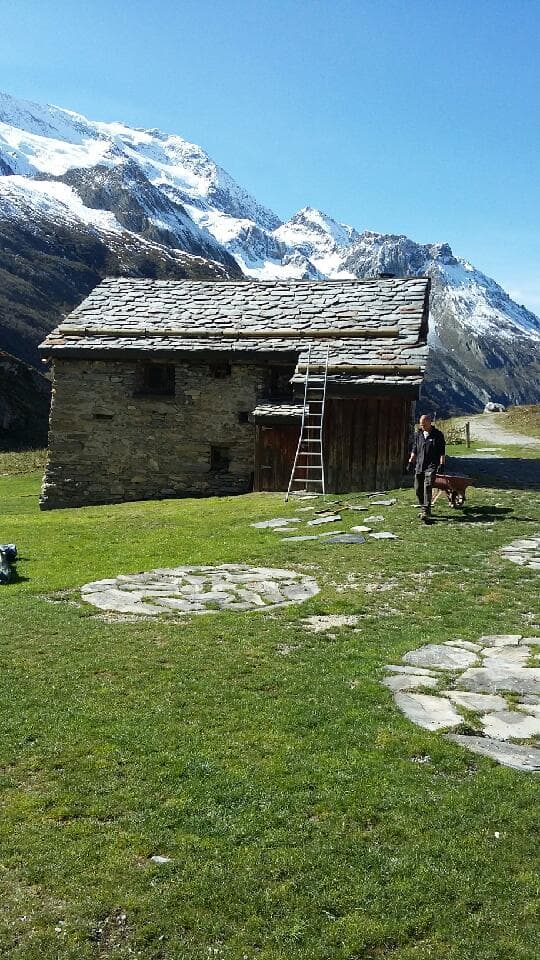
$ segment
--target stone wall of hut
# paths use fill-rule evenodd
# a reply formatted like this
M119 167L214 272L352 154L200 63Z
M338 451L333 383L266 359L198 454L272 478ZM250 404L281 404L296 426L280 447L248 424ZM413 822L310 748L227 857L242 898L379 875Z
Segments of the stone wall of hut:
M253 486L255 427L248 417L259 399L275 389L276 371L265 364L182 362L155 365L139 362L56 359L49 436L49 455L42 489L41 508L48 509L101 503L195 495L232 494L248 492ZM291 370L284 372L284 383L291 375Z

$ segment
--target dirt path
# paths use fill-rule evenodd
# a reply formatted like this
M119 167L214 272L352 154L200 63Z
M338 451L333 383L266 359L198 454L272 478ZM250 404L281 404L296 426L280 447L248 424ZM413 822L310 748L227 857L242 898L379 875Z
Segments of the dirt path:
M490 447L510 445L517 446L540 446L540 439L507 430L501 422L501 417L505 414L483 414L474 416L456 418L454 422L462 428L468 420L471 426L471 439L484 442Z

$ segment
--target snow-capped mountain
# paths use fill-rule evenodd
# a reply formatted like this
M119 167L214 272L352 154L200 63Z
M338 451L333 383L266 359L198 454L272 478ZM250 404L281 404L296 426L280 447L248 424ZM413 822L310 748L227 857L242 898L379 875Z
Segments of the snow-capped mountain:
M30 103L0 93L0 269L5 280L0 295L0 346L25 359L36 360L35 347L40 338L106 274L182 277L232 277L319 279L354 276L429 274L433 284L431 328L432 358L426 386L426 401L442 410L476 409L488 399L519 402L540 400L540 320L511 300L498 284L453 255L447 244L420 245L404 237L357 231L308 206L284 223L241 187L200 148L176 135L90 120L67 109Z
M431 348L423 396L439 413L469 410L474 411L490 399L516 403L540 401L540 319L523 307L514 302L499 285L464 260L454 256L448 244L417 244L403 236L384 235L367 232L348 250L342 267L361 279L383 273L428 275L432 281L429 341Z

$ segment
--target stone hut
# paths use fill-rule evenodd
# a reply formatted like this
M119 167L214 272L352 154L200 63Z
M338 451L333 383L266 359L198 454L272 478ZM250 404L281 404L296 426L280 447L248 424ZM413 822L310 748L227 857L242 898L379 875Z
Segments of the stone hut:
M382 278L366 280L303 281L162 281L131 279L106 279L47 337L40 350L54 364L54 385L50 424L48 460L40 505L46 509L131 500L286 489L300 429L307 354L311 345L312 364L329 354L324 440L327 487L330 493L397 486L403 475L411 418L425 370L430 281L426 278Z

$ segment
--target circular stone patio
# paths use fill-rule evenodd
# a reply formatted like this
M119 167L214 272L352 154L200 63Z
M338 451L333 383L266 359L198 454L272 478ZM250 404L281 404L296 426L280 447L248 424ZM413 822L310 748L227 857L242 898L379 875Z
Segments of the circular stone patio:
M540 570L540 533L533 536L516 540L501 549L501 552L504 558L514 563L531 569Z
M158 569L142 573L123 575L86 584L81 589L82 600L100 609L109 612L144 616L206 614L223 610L236 611L260 610L305 601L319 592L319 587L315 579L293 571L273 568L255 567L239 564L223 564L219 566L192 566Z
M465 728L463 733L447 733L448 738L476 753L488 756L502 764L524 771L540 771L540 750L536 744L540 735L540 666L528 666L529 659L535 655L531 645L540 645L540 637L524 638L519 635L494 635L480 637L477 643L457 639L439 644L431 644L415 649L404 655L402 665L387 665L388 674L382 682L392 691L397 706L415 723L428 730Z

